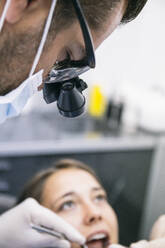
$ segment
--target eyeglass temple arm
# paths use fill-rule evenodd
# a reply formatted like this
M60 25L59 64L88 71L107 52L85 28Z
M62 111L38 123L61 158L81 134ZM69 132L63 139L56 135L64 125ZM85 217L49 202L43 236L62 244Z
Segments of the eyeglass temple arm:
M78 0L72 0L73 5L77 14L82 31L84 39L86 49L88 64L91 68L94 68L96 63L95 60L94 48L91 34L85 17L79 2Z

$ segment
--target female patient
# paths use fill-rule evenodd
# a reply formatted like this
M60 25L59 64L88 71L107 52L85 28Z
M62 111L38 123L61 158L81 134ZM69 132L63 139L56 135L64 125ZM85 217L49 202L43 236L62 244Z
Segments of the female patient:
M118 229L117 218L114 211L108 203L106 193L99 180L92 169L79 161L66 159L68 160L62 160L56 163L53 167L39 173L27 184L18 202L21 202L28 197L32 197L38 201L39 203L53 211L75 227L79 232L85 236L87 241L86 244L88 248L109 248L111 244L116 244L118 241ZM165 217L157 222L153 229L152 238L157 240L148 242L146 241L142 241L131 245L131 248L165 248L164 230L165 222ZM124 247L122 246L114 245L113 248L118 247ZM74 243L71 248L77 247Z
M88 248L108 248L110 244L118 242L118 228L117 219L115 213L109 204L107 200L106 192L105 191L95 174L87 165L75 160L61 160L52 168L46 170L36 175L28 184L18 202L22 202L25 198L32 197L36 199L39 203L55 212L71 224L86 237Z

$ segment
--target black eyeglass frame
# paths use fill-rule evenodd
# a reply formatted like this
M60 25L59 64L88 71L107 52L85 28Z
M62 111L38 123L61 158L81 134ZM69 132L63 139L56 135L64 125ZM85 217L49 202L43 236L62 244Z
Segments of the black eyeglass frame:
M79 0L71 0L74 8L77 15L82 32L84 40L85 46L86 55L84 59L75 61L71 60L71 61L66 60L59 62L58 63L55 67L56 70L75 67L83 67L87 66L90 68L95 68L96 63L95 58L94 48L93 43L92 37L90 31L85 17L81 6Z
M94 68L95 66L95 56L93 43L91 34L85 17L79 1L80 0L72 0L73 5L75 9L77 15L81 28L84 40L86 53L86 60L87 64L90 68Z

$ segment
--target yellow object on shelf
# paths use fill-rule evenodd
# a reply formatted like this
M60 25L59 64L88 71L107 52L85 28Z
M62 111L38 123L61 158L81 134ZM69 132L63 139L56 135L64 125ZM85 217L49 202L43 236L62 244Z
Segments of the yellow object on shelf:
M106 103L105 98L102 92L101 87L100 85L94 85L91 90L91 92L89 96L89 114L94 117L100 117L104 114L105 110Z

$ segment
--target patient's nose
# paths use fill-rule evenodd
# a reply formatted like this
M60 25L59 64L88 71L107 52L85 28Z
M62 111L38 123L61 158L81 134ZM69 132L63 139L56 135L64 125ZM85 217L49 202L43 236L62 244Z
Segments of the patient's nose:
M91 205L93 204L89 204L85 206L85 209L84 222L86 225L91 225L96 223L102 220L102 216L101 209L100 209L96 206Z

